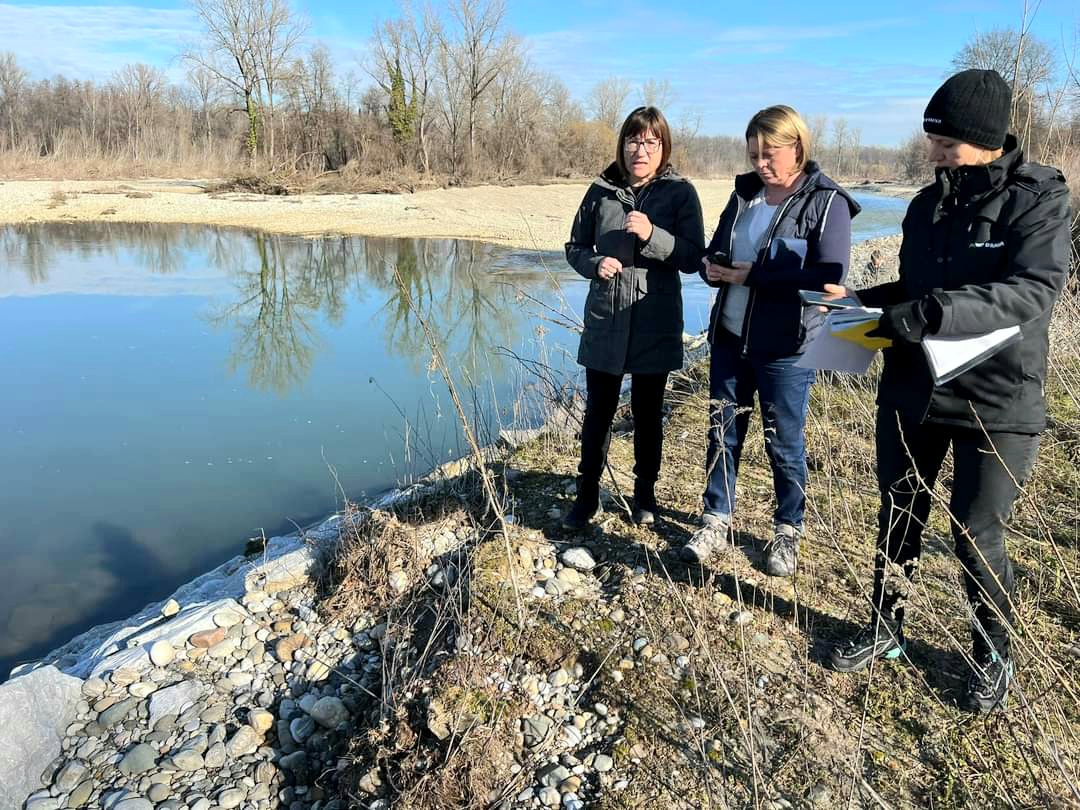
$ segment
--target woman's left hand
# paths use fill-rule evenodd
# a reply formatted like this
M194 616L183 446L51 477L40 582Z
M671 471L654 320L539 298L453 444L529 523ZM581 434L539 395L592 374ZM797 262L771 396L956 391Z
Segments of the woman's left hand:
M738 261L732 261L730 267L717 264L719 280L730 284L743 285L752 267L752 262Z
M624 227L627 232L634 234L643 242L647 242L651 238L653 231L653 226L647 215L639 211L631 211L627 216L625 222Z

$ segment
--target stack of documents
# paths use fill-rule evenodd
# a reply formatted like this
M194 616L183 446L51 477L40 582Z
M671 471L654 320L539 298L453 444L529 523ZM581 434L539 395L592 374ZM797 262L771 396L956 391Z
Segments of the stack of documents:
M824 326L810 344L797 364L802 367L861 373L865 373L872 362L877 350L891 346L893 341L877 337L867 337L866 333L877 327L881 309L851 307L828 312ZM984 335L960 337L927 337L921 342L935 385L942 385L969 370L1005 347L1021 339L1021 333L1018 325L992 331Z
M889 345L890 341L865 337L865 333L875 327L881 314L881 309L851 307L846 309L829 311L824 326L811 342L797 364L799 367L861 373L865 373L874 359L877 349Z

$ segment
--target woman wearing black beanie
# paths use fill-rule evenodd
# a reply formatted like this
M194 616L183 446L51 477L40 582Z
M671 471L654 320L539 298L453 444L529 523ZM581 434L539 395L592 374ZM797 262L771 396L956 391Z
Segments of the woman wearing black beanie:
M897 658L904 652L903 614L921 553L922 532L929 514L932 489L948 449L952 447L954 471L949 509L955 545L971 610L974 653L964 703L972 711L988 711L1004 703L1013 671L1010 649L1013 573L1005 546L1005 527L1019 488L1030 474L1046 419L1044 396L1051 311L1066 281L1069 261L1068 190L1058 169L1026 162L1014 136L1007 134L1011 102L1010 86L993 70L967 70L950 77L932 96L922 121L937 179L914 197L904 218L899 280L856 292L864 306L884 308L876 334L892 339L879 385L876 431L877 468L881 502L870 624L830 654L833 667L844 672L863 669L875 658ZM936 385L920 343L925 336L970 337L1017 325L1022 337L951 380ZM827 292L844 296L845 288L827 284Z

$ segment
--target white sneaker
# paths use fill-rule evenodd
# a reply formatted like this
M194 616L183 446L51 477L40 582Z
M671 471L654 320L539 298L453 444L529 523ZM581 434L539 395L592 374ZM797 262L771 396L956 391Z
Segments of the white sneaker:
M681 551L681 556L686 562L704 565L728 545L731 532L731 521L729 515L706 514L702 515L702 526L694 532L690 540Z

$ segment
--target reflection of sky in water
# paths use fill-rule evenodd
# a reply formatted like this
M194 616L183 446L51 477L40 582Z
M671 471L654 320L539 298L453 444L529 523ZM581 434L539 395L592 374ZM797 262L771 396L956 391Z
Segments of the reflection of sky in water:
M431 352L409 302L422 312L460 381L470 380L489 431L535 412L515 399L531 379L501 349L575 373L576 338L558 324L579 319L586 287L557 254L536 254L467 242L361 239L308 240L204 228L107 225L36 226L0 229L0 341L7 349L0 360L5 395L0 400L0 547L9 577L0 595L0 674L19 660L40 654L94 623L125 616L237 552L243 540L264 529L268 536L311 521L334 509L344 493L354 498L384 490L463 452L443 381L429 366ZM710 291L694 277L684 289L687 330L699 329L707 318Z

